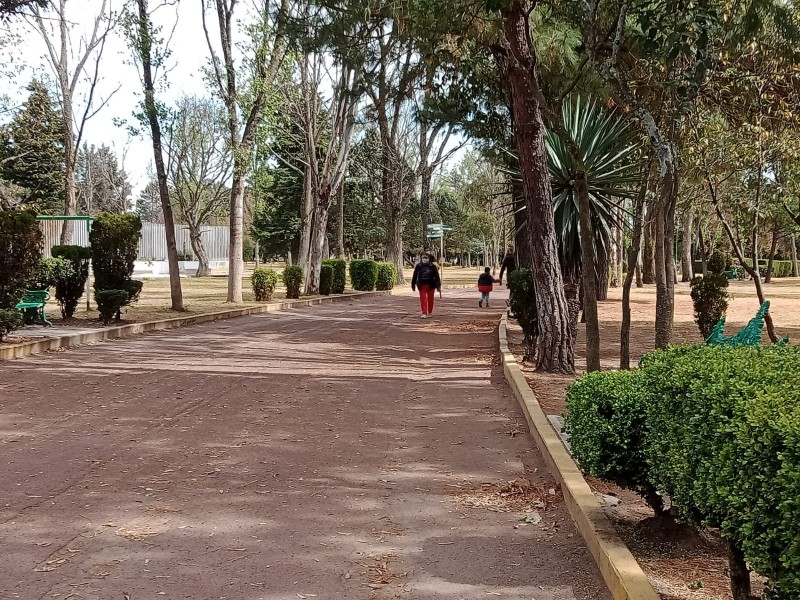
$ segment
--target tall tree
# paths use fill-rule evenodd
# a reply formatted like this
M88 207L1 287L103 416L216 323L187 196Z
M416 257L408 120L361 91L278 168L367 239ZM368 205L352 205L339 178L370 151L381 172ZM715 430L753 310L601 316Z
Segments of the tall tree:
M159 223L163 224L164 221L158 182L158 179L150 179L138 195L135 202L135 211L140 217L143 223Z
M43 213L56 214L62 210L64 189L64 151L62 143L62 117L42 82L32 81L27 88L30 93L21 111L16 114L9 125L1 129L3 140L0 149L0 178L21 188L17 192L18 202L30 206Z
M241 81L241 71L237 69L235 54L237 47L234 41L234 31L238 17L234 16L238 0L213 0L212 5L216 13L220 54L209 30L207 10L204 2L202 14L204 32L211 55L212 78L227 110L228 143L233 154L233 169L230 204L230 225L229 270L227 302L242 303L243 248L245 189L258 127L263 117L272 83L285 57L287 47L283 23L288 15L289 0L280 0L278 7L268 0L256 2L257 12L252 16L254 21L246 31L249 42L244 45L245 55L243 62L249 71L245 82Z
M78 204L78 208L82 213L91 214L101 212L123 213L128 211L131 207L130 197L132 190L125 171L120 165L116 155L112 148L104 144L98 147L84 143L78 155L76 170L76 177Z
M177 202L184 221L188 227L190 242L199 264L196 276L207 276L210 272L209 261L202 238L202 227L222 211L229 194L226 184L232 172L232 158L227 148L225 110L212 100L194 97L185 97L178 101L167 138L167 151L169 158L168 177L174 198Z
M68 12L68 0L50 0L48 14L38 7L34 7L32 24L45 43L47 50L46 58L55 76L62 116L62 142L64 149L64 188L65 192L64 215L75 215L77 208L77 197L75 176L79 151L86 123L106 105L110 96L97 102L95 98L103 53L108 35L117 22L107 0L103 0L93 18L91 29L87 35L82 35L76 48L73 44L72 25L74 18ZM73 221L65 220L61 235L61 244L68 244L72 241ZM75 64L70 62L74 56Z
M136 12L129 12L126 19L129 39L137 60L137 65L141 67L141 78L144 94L143 108L150 132L165 231L170 279L171 302L173 311L184 311L176 242L173 211L169 195L167 171L164 160L164 153L160 118L163 113L163 106L156 100L155 85L160 69L165 68L165 62L169 54L168 44L158 37L160 31L153 26L147 0L136 0Z

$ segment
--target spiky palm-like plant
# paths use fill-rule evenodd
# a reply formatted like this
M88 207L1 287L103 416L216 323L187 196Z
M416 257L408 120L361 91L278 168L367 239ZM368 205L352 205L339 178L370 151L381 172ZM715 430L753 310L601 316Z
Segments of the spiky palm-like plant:
M615 210L623 199L636 196L639 177L638 142L636 132L617 111L608 110L595 100L574 96L564 102L562 109L562 123L580 149L585 167L594 233L596 263L598 270L607 268L612 229L616 222ZM576 167L570 153L560 137L548 129L546 137L556 225L562 269L567 279L577 282L581 266L581 252L579 230L579 200L574 186ZM605 277L598 277L598 281L604 281Z

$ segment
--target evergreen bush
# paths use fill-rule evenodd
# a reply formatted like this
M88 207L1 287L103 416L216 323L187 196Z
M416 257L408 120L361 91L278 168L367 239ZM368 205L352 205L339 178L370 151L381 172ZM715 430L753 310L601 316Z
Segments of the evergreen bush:
M39 262L39 267L34 282L29 287L29 289L40 290L48 290L52 287L54 287L61 281L68 279L74 275L74 269L71 262L62 258L42 258Z
M256 301L263 302L267 302L271 301L278 282L278 276L277 272L271 269L263 268L258 268L253 271L251 278L251 283Z
M538 321L538 316L533 275L531 270L524 268L520 268L509 274L507 284L510 293L509 308L523 330L523 334L525 349L525 360L533 360L535 353L535 344L539 334Z
M298 299L300 296L301 289L303 282L303 271L301 267L297 265L292 265L285 268L283 272L283 280L287 290L287 298L292 299Z
M340 294L344 293L346 287L347 267L347 261L340 259L331 259L323 261L322 265L332 265L334 272L331 293L336 294Z
M0 342L5 341L8 335L22 326L23 322L22 314L18 311L13 309L8 310L0 309Z
M130 213L122 214L101 213L95 217L90 235L91 252L94 280L95 298L101 291L124 291L126 295L124 302L118 307L116 317L119 321L121 308L138 299L143 283L131 279L138 250L138 246L141 235L141 222L138 215ZM122 297L120 294L103 295L106 309L110 304L119 302ZM101 317L105 318L101 311Z
M23 296L25 291L35 278L42 253L43 236L34 212L9 210L0 212L0 309L13 309Z
M714 325L724 316L727 309L729 296L727 290L729 283L727 277L722 274L709 272L706 276L696 276L691 282L691 297L693 302L695 320L704 339L706 339L711 335Z
M322 264L320 271L320 277L319 290L321 295L327 296L331 294L334 281L334 266L327 264Z
M89 273L89 261L91 257L91 248L72 245L58 245L51 248L51 254L55 257L69 261L72 266L72 275L57 281L55 285L55 295L60 306L62 318L69 318L73 316L80 300L85 291L86 283Z
M104 324L108 325L115 316L119 319L120 310L129 303L129 295L127 291L123 290L115 290L95 290L95 299L101 319Z
M354 290L363 291L373 291L376 285L378 276L378 263L373 260L352 260L349 266L351 282Z
M380 262L376 264L378 268L377 274L376 285L376 290L392 290L397 280L397 268L394 263L384 262Z

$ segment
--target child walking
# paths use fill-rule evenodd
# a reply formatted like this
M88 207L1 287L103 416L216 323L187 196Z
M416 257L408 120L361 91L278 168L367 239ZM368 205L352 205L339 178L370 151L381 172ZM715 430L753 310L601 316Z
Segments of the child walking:
M428 318L433 313L435 292L441 289L441 279L437 268L433 263L429 254L423 254L421 258L421 262L416 266L413 275L411 285L413 292L418 287L420 296L421 318Z
M478 283L478 288L481 294L481 297L479 303L479 307L483 307L484 303L487 308L489 307L489 300L490 294L493 289L493 283L500 283L500 281L492 276L490 267L485 267L484 273L479 276Z

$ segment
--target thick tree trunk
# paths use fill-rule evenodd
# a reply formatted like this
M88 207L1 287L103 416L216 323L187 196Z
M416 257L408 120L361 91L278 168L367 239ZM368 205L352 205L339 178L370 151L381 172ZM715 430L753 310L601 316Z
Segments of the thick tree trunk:
M537 341L536 369L551 372L574 373L574 352L562 275L559 263L546 150L540 100L541 95L535 70L536 61L530 36L527 6L516 0L502 10L503 28L509 47L507 51L507 75L506 82L513 107L513 126L519 159L527 210L527 221L539 320L539 335Z
M777 250L778 242L778 232L777 228L772 231L772 238L769 256L768 261L767 271L764 279L764 283L767 284L771 283L773 268L774 258Z
M162 137L155 98L151 56L152 28L149 18L147 0L137 0L139 16L139 51L143 69L143 77L145 100L145 109L150 127L153 151L164 222L170 280L171 302L171 310L184 311L177 253L174 219L172 205L170 201L166 169L163 158Z
M525 205L525 195L522 181L515 179L512 182L512 189L514 213L513 218L514 232L514 240L515 252L518 266L522 268L532 268L531 245L529 239L528 229L526 223L526 212L522 209ZM497 258L492 261L496 262Z
M682 223L681 261L681 281L686 282L691 281L693 277L692 258L692 237L694 226L694 214L692 208L688 208L683 216Z
M799 272L798 269L797 248L796 245L796 237L793 233L790 238L790 242L791 244L790 248L790 252L792 263L792 268L791 277L798 277Z
M582 267L581 272L581 280L584 296L584 318L586 325L586 364L587 372L599 371L601 367L600 362L600 333L597 300L602 282L596 278L594 247L595 234L591 216L591 205L585 171L577 146L570 144L572 148L573 160L580 165L575 175L575 188L578 195L579 205L580 234ZM574 308L570 310L568 301L568 321L571 325L570 315L577 314ZM574 334L571 341L574 345Z
M194 253L198 260L199 264L196 273L196 277L204 277L210 275L210 270L208 256L204 246L199 226L192 226L190 223L190 233L189 231L190 243Z
M395 206L389 206L386 212L386 236L385 240L386 262L394 263L397 267L397 284L404 284L405 280L403 274L404 263L403 256L403 228L402 215L400 209Z
M631 237L631 244L627 258L629 267L623 285L622 310L622 318L620 338L620 369L630 369L630 337L631 319L630 296L634 274L639 278L640 270L638 266L641 249L642 232L643 228L645 199L649 185L650 173L650 164L643 168L643 178L640 189L633 208L633 225ZM636 265L635 269L630 267L630 265ZM638 280L637 286L642 287Z
M655 235L657 215L657 209L655 205L649 205L647 208L643 233L644 237L644 249L642 259L642 282L645 284L652 284L656 282L655 265L655 243L656 245Z
M608 296L608 291L610 286L609 275L610 268L609 261L609 257L606 252L602 252L596 259L595 267L597 279L596 290L596 300L603 301L607 300Z

